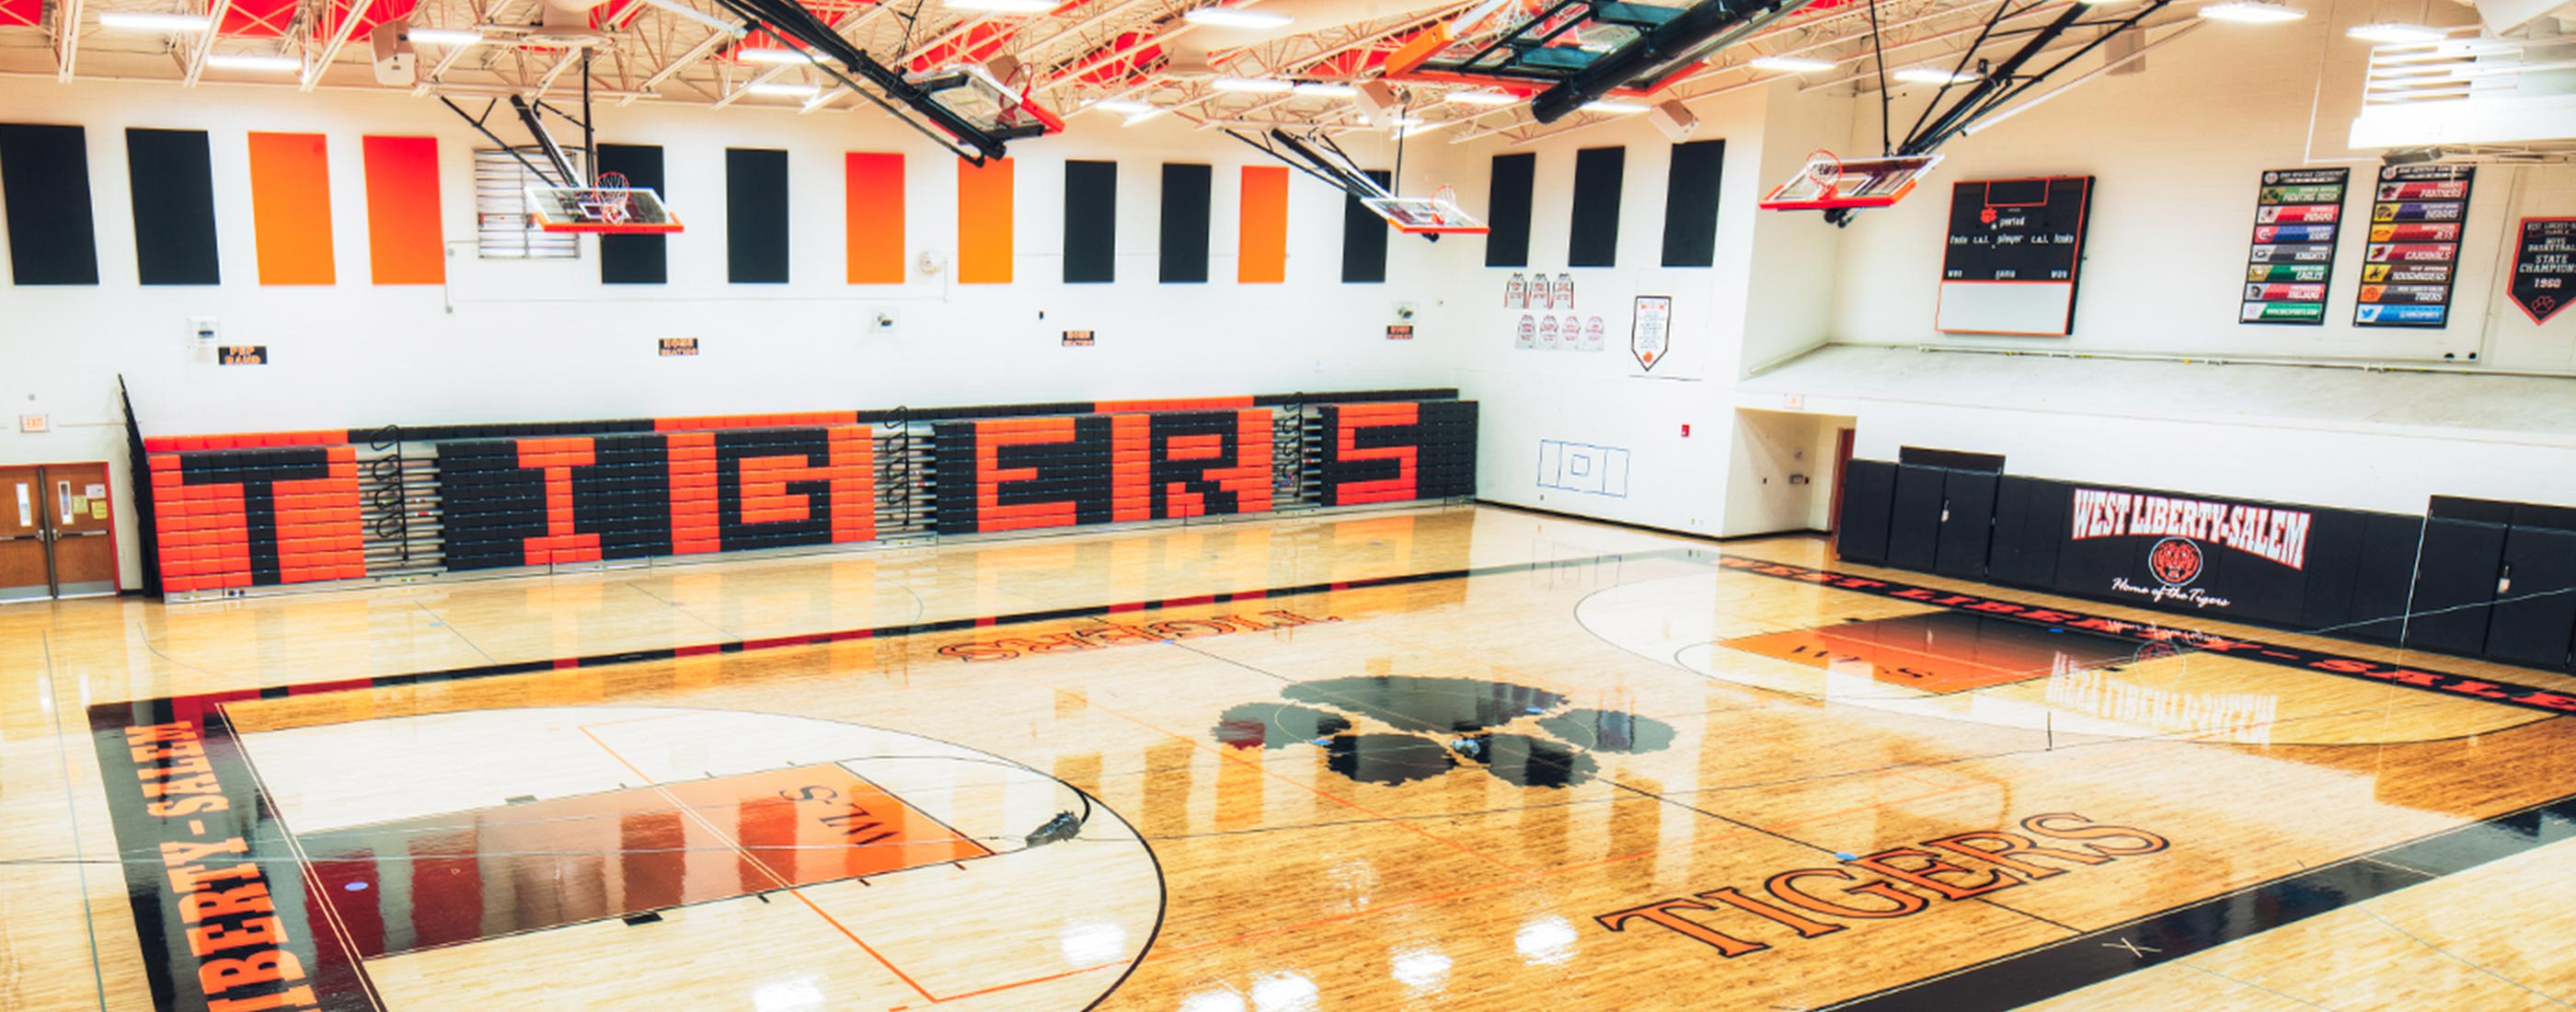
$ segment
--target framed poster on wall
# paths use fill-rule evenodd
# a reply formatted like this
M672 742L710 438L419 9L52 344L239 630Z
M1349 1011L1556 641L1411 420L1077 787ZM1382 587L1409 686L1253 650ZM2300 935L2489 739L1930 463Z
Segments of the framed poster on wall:
M2340 229L2340 216L2351 169L2349 167L2268 170L2262 173L2240 312L2240 323L2322 326Z
M2070 334L2094 176L1964 181L1954 185L1935 327L1943 332L2051 336Z
M2461 240L2474 181L2475 166L2438 164L2387 165L2380 170L2372 208L2369 240L2354 320L2355 326L2445 328L2458 269Z

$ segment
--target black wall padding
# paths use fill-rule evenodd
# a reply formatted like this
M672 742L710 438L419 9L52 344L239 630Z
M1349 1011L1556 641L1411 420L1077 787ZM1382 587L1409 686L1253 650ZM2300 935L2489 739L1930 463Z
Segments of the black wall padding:
M2564 531L2576 531L2576 507L2517 503L2513 511L2510 523L2517 528L2539 528Z
M2312 512L2303 600L2297 626L2309 629L2333 629L2351 620L2357 574L2365 535L2372 515L2356 511L2319 509ZM2412 518L2401 518L2408 523L2411 535Z
M1935 567L1947 473L1943 469L1898 464L1890 517L1886 565L1920 571L1931 571Z
M1159 260L1159 280L1163 283L1203 283L1208 280L1212 166L1188 164L1163 164L1162 173Z
M2069 485L2024 477L2004 476L1997 483L1993 539L1988 551L1987 578L1996 583L2035 588L2053 588L2058 546L2066 534L2071 500Z
M2471 656L2482 653L2508 528L2504 525L2451 519L2430 519L2426 524L2423 548L2419 558L2405 646Z
M1488 203L1485 265L1489 267L1526 267L1528 259L1535 163L1535 153L1495 155L1491 162Z
M1870 563L1884 562L1887 548L1889 520L1896 478L1896 466L1888 462L1852 459L1843 473L1840 501L1840 513L1835 522L1836 554L1842 560Z
M787 151L776 149L726 149L726 239L729 283L785 283L789 281L789 220Z
M1946 503L1936 543L1936 573L1964 578L1981 578L1985 576L1996 506L1998 475L1988 472L1948 471L1945 479L1944 492Z
M2510 583L2493 608L2485 643L2485 656L2503 662L2555 669L2568 668L2571 636L2576 636L2576 532L2516 526L2507 535L2502 557Z
M1901 446L1898 459L1900 463L1963 470L2001 472L2007 460L2004 455L1942 449Z
M1625 147L1608 147L1577 150L1567 263L1573 267L1615 267L1625 155Z
M2513 523L2516 504L2512 502L2437 495L2429 497L2427 516L2434 519L2453 519L2502 524Z
M1344 224L1341 280L1345 283L1383 283L1386 279L1388 243L1393 229L1384 218L1361 203L1359 197L1346 195L1344 206ZM1391 172L1367 169L1367 175L1384 187L1391 185Z
M604 235L599 237L600 268L602 284L667 284L666 235ZM655 145L599 144L599 171L623 174L631 187L653 189L668 204L670 195L665 187L663 148Z
M142 285L215 285L221 283L208 133L201 131L128 128L126 134L139 278Z
M1722 138L1673 145L1668 177L1662 259L1664 267L1709 267L1714 265L1715 240L1720 208L1719 195L1726 144Z
M1063 251L1063 281L1067 283L1107 283L1115 281L1116 163L1107 161L1067 161L1065 165Z
M14 284L22 285L94 285L99 283L84 130L80 126L0 124L0 201L4 201Z
M2344 620L2347 635L2387 643L2397 642L2414 577L2416 561L2423 534L2424 518L2385 514L2369 514L2365 520L2359 556L2354 569L2350 609Z

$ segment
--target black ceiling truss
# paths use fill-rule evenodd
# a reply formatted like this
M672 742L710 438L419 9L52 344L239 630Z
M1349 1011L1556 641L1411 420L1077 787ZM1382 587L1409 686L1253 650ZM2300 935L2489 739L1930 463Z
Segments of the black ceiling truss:
M813 67L974 164L1004 157L1007 140L1043 132L1042 126L982 128L940 103L935 96L941 85L963 84L959 81L933 80L930 88L906 79L901 73L882 65L810 11L791 0L716 0L717 5L818 55ZM875 87L876 93L861 85L851 74ZM838 69L825 61L838 62Z
M2077 60L2093 52L2121 32L2132 31L2148 17L2168 6L2171 0L2148 0L2124 16L2087 21L2082 18L2090 9L2079 3L2070 4L2045 26L2004 32L1996 30L2002 23L2032 10L2048 0L2036 0L2019 6L2006 2L1998 5L1974 43L1962 52L1951 73L1954 78L1969 72L1973 63L1978 73L1971 83L1946 83L1935 93L1905 138L1888 155L1927 155ZM2104 28L2096 37L2037 70L2025 70L2068 31L2078 28ZM2017 50L1999 62L1989 64L1977 57L1978 50L1991 41L2017 35L2028 36ZM1883 88L1879 97L1883 108L1891 99ZM1955 88L1962 91L1953 99L1950 94Z

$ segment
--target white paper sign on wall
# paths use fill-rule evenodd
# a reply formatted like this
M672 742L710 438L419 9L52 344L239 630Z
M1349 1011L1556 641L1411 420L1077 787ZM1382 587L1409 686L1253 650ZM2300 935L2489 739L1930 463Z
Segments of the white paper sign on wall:
M1670 296L1642 295L1635 298L1632 328L1631 351L1643 369L1649 371L1669 353L1669 330L1672 300Z

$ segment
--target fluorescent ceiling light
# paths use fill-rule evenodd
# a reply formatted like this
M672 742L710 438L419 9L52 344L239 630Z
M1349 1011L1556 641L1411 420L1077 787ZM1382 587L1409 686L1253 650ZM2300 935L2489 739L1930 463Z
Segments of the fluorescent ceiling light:
M1090 108L1108 112L1126 115L1132 115L1155 111L1157 107L1147 102L1131 100L1107 100L1093 104Z
M1891 72L1890 76L1902 82L1918 84L1949 84L1962 83L1977 80L1974 74L1963 74L1932 67L1907 67Z
M1456 120L1445 120L1430 122L1421 122L1417 121L1403 127L1397 134L1397 138L1404 138L1445 128L1455 124Z
M1326 98L1349 98L1356 94L1356 90L1349 85L1325 83L1299 83L1293 86L1294 93L1302 96Z
M1515 104L1521 101L1523 97L1506 92L1498 91L1453 91L1444 96L1445 101L1461 104L1499 106Z
M641 0L646 3L666 12L689 19L737 38L746 36L749 30L744 26L710 16L675 0Z
M1038 15L1052 12L1057 6L1055 0L943 0L944 6L952 10L999 14L1022 15Z
M738 48L734 54L738 62L777 65L800 65L822 61L800 50L768 47Z
M1264 93L1282 93L1291 91L1296 87L1292 82L1272 79L1256 79L1232 77L1219 77L1212 82L1212 86L1218 91Z
M1758 69L1783 72L1802 73L1832 69L1836 64L1830 61L1794 56L1763 56L1748 61L1748 66Z
M1183 18L1191 23L1220 27L1251 29L1273 28L1287 25L1293 21L1293 17L1274 13L1217 6L1193 9L1184 13Z
M2438 41L2446 37L2447 33L2439 29L2421 25L2395 22L2382 22L2351 27L2346 33L2348 37L2377 43L2392 44L2424 43Z
M108 11L99 13L98 21L101 26L109 28L169 32L198 32L206 30L210 24L209 18L199 15L173 13Z
M820 94L821 90L818 86L802 84L762 83L750 85L746 88L747 93L762 96L810 99Z
M2303 10L2270 0L2227 0L2199 7L2198 14L2202 18L2247 23L2276 23L2301 19L2307 15Z
M1612 114L1629 114L1646 112L1648 107L1636 104L1613 101L1597 100L1585 103L1578 108L1583 111Z
M255 70L281 72L297 72L303 69L302 60L296 57L277 55L245 54L228 54L219 53L207 55L205 65L210 68L233 70Z
M1161 108L1154 108L1128 116L1122 123L1122 127L1131 127L1157 118L1165 114L1168 110Z
M467 30L424 28L415 28L407 31L406 36L413 43L451 47L462 47L474 45L483 40L481 33Z

